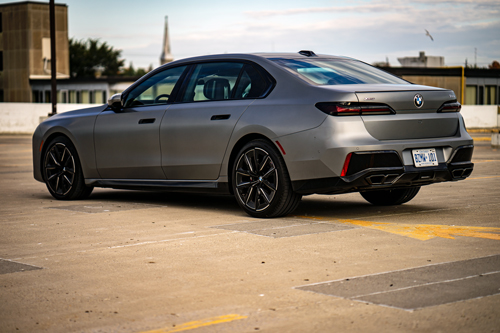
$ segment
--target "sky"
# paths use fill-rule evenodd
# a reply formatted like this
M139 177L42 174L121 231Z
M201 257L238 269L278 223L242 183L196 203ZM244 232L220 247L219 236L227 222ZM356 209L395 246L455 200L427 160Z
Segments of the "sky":
M369 63L389 61L391 66L400 66L397 57L417 57L421 50L431 56L444 56L446 66L460 66L467 62L484 68L495 60L500 61L500 0L356 0L352 1L322 0L254 0L250 1L204 0L175 1L171 0L55 0L68 5L68 23L69 37L78 39L97 38L120 50L127 66L132 62L135 68L157 67L162 50L165 16L168 16L172 56L177 59L206 54L261 52L297 52L301 50L312 50L318 54L341 55L359 59ZM426 29L432 35L434 42L426 34ZM2 4L13 0L0 0Z

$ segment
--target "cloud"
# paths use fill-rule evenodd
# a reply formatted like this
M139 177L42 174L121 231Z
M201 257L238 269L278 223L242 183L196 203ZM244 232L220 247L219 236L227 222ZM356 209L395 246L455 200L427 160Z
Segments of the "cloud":
M248 11L244 13L255 18L259 18L272 16L285 15L294 15L302 14L323 13L327 12L338 13L346 13L350 12L357 13L371 13L384 12L404 10L407 7L403 5L391 5L379 3L376 3L359 6L339 6L327 7L305 8L301 8L281 10Z

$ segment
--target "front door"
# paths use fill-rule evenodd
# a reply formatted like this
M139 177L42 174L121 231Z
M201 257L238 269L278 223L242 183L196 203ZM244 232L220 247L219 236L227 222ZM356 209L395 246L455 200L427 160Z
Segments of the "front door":
M168 69L150 76L141 82L124 97L124 108L119 112L108 110L103 111L96 119L94 134L97 169L102 179L165 179L161 164L160 133L160 125L164 114L169 105L168 100L186 66L182 66Z

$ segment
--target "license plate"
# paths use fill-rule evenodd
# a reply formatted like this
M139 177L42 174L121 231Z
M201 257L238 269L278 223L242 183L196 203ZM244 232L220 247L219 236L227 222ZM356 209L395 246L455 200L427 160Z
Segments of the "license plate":
M437 151L433 148L429 149L412 150L413 159L414 161L415 167L422 167L437 166L438 162L436 152Z

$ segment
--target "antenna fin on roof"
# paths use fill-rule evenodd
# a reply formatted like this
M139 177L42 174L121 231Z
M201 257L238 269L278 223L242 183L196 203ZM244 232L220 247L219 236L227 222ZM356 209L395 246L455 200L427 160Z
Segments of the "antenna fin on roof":
M309 57L313 56L317 56L313 51L309 50L302 50L298 52L299 54Z

